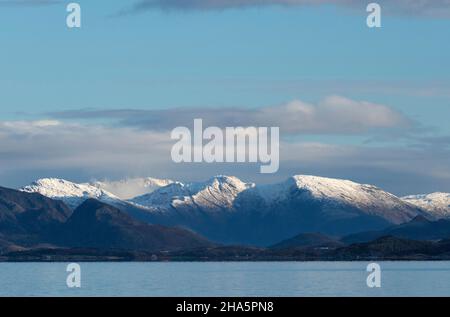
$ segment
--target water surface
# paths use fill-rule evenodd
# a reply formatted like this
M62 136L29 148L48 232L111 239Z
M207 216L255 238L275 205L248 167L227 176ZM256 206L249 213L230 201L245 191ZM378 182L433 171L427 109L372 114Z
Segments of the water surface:
M368 274L366 270L367 262L221 262L207 263L191 262L175 263L171 262L163 263L159 262L139 263L81 263L81 289L69 289L66 284L67 273L66 269L67 263L0 263L0 296L450 296L450 262L379 262L382 270L381 280L382 288L368 288L366 282Z

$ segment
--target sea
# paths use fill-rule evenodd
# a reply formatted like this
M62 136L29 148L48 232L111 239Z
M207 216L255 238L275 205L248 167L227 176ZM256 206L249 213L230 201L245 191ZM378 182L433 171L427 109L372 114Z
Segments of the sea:
M272 297L287 296L292 297L315 296L349 296L364 297L387 296L450 296L450 262L407 261L409 262L377 262L380 268L377 285L367 282L368 278L373 281L367 269L370 262L135 262L105 263L101 262L79 263L79 270L67 272L69 263L0 263L0 296L95 296L129 296L146 297L179 296L196 297L209 296L220 297L231 296Z

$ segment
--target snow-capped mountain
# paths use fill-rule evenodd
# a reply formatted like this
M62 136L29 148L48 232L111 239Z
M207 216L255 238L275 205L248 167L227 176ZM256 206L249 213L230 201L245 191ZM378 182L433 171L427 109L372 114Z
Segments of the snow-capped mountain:
M143 195L130 200L132 202L138 205L149 208L167 208L180 206L187 207L199 207L206 211L216 211L223 210L228 211L234 208L234 202L237 196L242 192L254 186L252 183L245 183L235 177L225 176L218 176L212 178L206 182L191 183L185 184L178 182L172 183L167 186L160 188L149 194Z
M168 185L174 182L168 179L160 179L147 177L145 178L130 178L122 180L114 181L107 181L109 180L91 182L90 185L106 191L113 194L121 199L131 199L135 197L150 193L160 188Z
M288 199L294 191L299 199L308 200L314 200L323 203L325 207L330 209L342 206L351 206L357 209L362 210L369 215L378 216L388 220L393 223L399 224L410 220L417 215L417 208L413 208L398 197L375 186L366 184L361 184L347 180L329 178L306 175L297 175L280 184L260 186L256 188L261 196L269 204L273 204Z
M338 236L362 231L379 230L409 221L419 215L432 219L436 217L436 213L428 212L423 208L371 185L360 184L347 180L301 175L296 175L278 184L260 185L244 182L233 176L220 176L214 177L205 182L189 183L162 181L153 187L154 179L145 179L117 182L105 182L90 184L77 184L67 181L55 179L40 180L21 189L30 192L38 192L48 197L63 200L73 208L88 198L95 198L115 206L141 220L155 224L186 227L201 234L214 241L229 243L241 243L259 245L269 245L304 232L318 232ZM152 192L126 200L122 199L131 196L133 192L148 191ZM104 189L111 189L116 195ZM155 188L166 183L166 186Z
M145 207L152 211L148 215L148 221L161 224L186 226L216 241L258 244L275 242L302 232L321 232L338 235L353 232L383 228L395 224L406 222L418 215L425 215L421 209L403 200L374 186L355 183L351 181L311 176L297 175L279 184L259 185L243 182L235 177L219 176L202 183L185 184L176 182L145 195L129 200L134 203Z
M425 210L432 215L437 218L450 218L450 193L442 193L438 192L436 193L420 195L414 195L403 197L402 199L407 202L415 205Z
M279 204L295 196L297 200L312 201L320 202L329 209L338 207L347 206L365 211L369 215L380 216L394 223L400 223L410 220L418 214L417 209L396 196L371 185L359 184L352 181L304 175L296 175L281 183L258 186L252 183L245 183L235 177L225 176L215 177L206 182L185 184L177 182L157 190L152 193L131 199L133 203L149 208L165 208L169 210L190 207L198 207L204 210L223 210L227 211L239 209L241 205L258 201L270 206Z
M74 209L84 202L86 200L90 198L94 198L105 203L116 205L122 203L120 199L111 193L88 184L78 184L66 180L53 178L46 178L44 179L40 179L27 186L23 187L19 190L30 193L39 193L44 196L57 200L61 200L71 208Z

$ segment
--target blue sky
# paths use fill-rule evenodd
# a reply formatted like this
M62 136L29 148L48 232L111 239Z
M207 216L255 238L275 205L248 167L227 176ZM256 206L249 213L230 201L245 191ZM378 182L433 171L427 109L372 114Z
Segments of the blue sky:
M200 7L178 8L177 0L169 0L173 7L141 6L139 12L129 11L139 1L78 1L82 8L82 29L70 30L65 27L65 6L69 1L56 1L53 5L15 4L13 0L0 2L0 121L7 122L53 120L67 124L109 125L113 121L118 130L133 128L148 130L148 126L132 127L109 115L61 115L65 112L126 109L152 111L175 109L248 109L252 111L286 104L296 100L319 106L328 96L341 96L354 101L364 101L385 106L413 122L409 129L392 127L375 132L343 133L335 132L303 132L295 135L293 139L335 146L347 146L365 153L378 149L392 155L392 147L404 153L406 159L411 157L408 151L424 151L415 155L413 171L398 171L395 164L380 164L381 158L369 166L361 166L361 172L356 173L354 168L335 166L335 159L320 166L312 163L293 168L290 156L278 179L297 172L314 173L374 183L399 193L442 190L450 192L450 169L445 168L450 131L448 120L450 116L450 19L446 16L436 16L428 6L426 14L399 6L389 6L383 12L381 29L369 29L365 23L367 14L362 6L329 4L319 5L265 6L254 0L248 8L245 0L240 0L234 8L204 8L206 0L198 1ZM151 164L141 170L131 170L126 168L98 170L91 166L63 164L57 169L23 161L22 174L5 167L0 172L4 185L16 186L46 173L71 178L135 176L140 173L157 174ZM190 167L185 171L180 167L167 167L171 177L191 178ZM417 175L417 165L440 166L438 170L426 175ZM239 168L237 172L245 178L259 180L260 176ZM411 178L428 185L413 187ZM393 169L400 174L394 181L391 177ZM215 174L215 169L202 167L206 172ZM13 156L15 149L10 149L7 156Z

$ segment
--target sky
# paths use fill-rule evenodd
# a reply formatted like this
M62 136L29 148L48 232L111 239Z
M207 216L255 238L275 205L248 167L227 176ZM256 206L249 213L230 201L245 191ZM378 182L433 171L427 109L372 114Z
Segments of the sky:
M376 185L399 195L450 191L450 3L446 1L378 1L382 8L382 28L367 28L365 1L255 0L112 0L78 1L82 11L82 28L69 30L65 25L67 0L0 0L0 186L19 187L41 177L57 177L77 181L147 176L193 181L204 180L216 174L236 175L244 180L265 183L281 181L293 174L308 174L349 179ZM217 126L279 126L281 131L280 170L275 174L260 174L258 164L174 164L170 157L170 130L178 126L191 126L196 117L204 118L205 124Z

